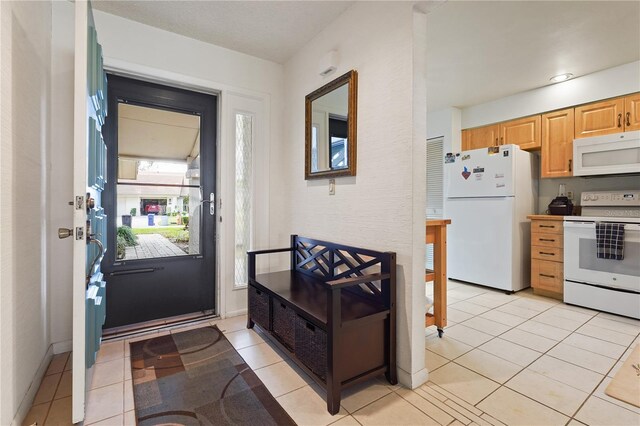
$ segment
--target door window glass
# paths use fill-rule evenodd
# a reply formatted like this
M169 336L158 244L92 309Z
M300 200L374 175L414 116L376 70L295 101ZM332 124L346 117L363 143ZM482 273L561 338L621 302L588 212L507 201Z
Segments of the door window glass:
M116 258L121 261L177 256L196 255L201 253L200 234L202 213L210 206L203 206L200 181L200 117L197 115L120 103L118 107L118 144L117 215L117 249Z
M236 113L235 160L235 262L235 286L244 286L247 282L247 252L250 248L252 226L252 205L251 201L252 195L252 166L253 116L245 114Z

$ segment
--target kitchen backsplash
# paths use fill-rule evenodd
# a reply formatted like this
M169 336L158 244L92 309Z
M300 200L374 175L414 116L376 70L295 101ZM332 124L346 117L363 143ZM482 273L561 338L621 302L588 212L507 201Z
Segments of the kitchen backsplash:
M573 205L581 205L580 198L580 194L584 191L613 190L640 189L640 176L605 176L603 177L578 177L545 179L539 179L538 214L545 214L549 204L558 194L558 189L560 184L566 184L566 192L573 192Z

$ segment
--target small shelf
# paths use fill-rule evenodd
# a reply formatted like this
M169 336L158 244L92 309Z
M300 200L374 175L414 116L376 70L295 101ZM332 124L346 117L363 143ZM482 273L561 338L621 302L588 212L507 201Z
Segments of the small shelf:
M435 271L429 269L425 269L425 282L433 282L435 279Z

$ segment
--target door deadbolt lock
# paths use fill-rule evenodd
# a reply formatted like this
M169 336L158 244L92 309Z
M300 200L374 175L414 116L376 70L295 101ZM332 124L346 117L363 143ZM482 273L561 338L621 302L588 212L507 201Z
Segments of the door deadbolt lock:
M58 228L58 235L59 239L63 239L73 236L74 232L73 229L63 228Z
M74 231L73 229L65 228L59 228L58 231L58 235L59 239L64 239L74 235ZM74 239L79 240L83 240L84 238L84 231L85 231L83 227L76 227L75 234L76 238Z

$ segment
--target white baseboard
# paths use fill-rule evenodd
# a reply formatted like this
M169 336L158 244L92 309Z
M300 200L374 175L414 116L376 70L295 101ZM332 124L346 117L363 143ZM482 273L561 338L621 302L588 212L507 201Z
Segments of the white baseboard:
M57 342L52 344L53 348L53 354L58 354L62 353L69 352L72 350L72 340L66 340L68 341Z
M248 309L244 309L228 312L223 316L221 317L226 318L235 317L237 316L246 315L248 311Z
M37 392L51 360L53 355L53 345L50 345L47 350L38 368L26 393L22 400L11 424L11 426L20 426L31 408L33 400Z
M419 387L427 382L429 377L428 371L426 368L412 374L407 372L402 369L398 367L397 372L398 380L401 385L410 389L415 389Z

